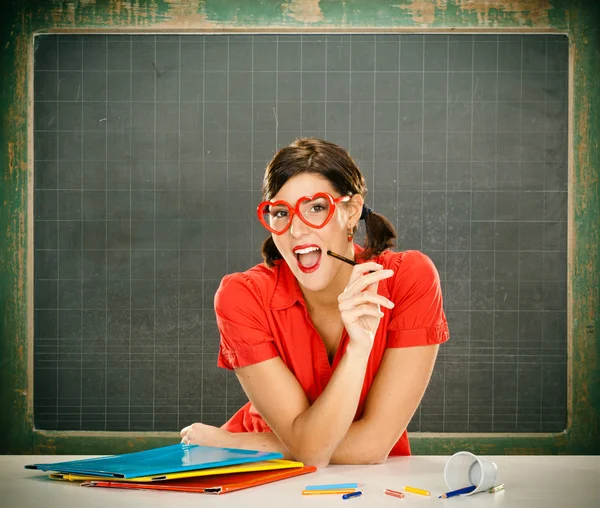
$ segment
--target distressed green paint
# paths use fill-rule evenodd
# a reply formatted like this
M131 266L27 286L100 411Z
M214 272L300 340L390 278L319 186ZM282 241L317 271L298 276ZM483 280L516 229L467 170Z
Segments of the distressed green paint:
M28 402L27 360L29 352L27 335L28 331L28 316L26 278L28 273L26 264L27 246L27 180L28 176L27 135L27 103L28 99L26 73L26 39L32 31L29 23L14 9L9 6L1 22L0 49L2 57L0 61L0 109L2 116L0 127L0 452L11 450L19 451L29 449L32 441L32 418L27 406Z
M585 454L600 453L600 298L598 286L600 269L600 84L600 44L599 35L600 3L594 0L509 0L488 8L482 0L333 0L264 0L259 3L242 0L12 0L0 19L0 107L1 121L0 144L0 343L0 453L71 453L94 454L120 453L178 442L177 433L134 433L45 432L33 430L32 393L26 363L33 354L29 344L31 313L27 281L31 276L28 247L32 238L27 226L29 201L28 182L32 169L28 156L29 136L27 122L29 107L30 62L34 34L53 31L95 29L107 31L204 30L351 30L499 29L565 32L569 35L573 54L572 129L573 148L570 187L571 194L569 242L570 256L570 382L568 427L565 433L551 435L429 436L425 434L410 437L414 454L449 454L461 448L484 454L554 453Z
M516 0L504 2L502 8L492 6L487 8L482 0L386 0L342 0L338 1L324 0L261 0L260 4L245 0L55 0L40 1L31 0L29 10L36 31L63 29L96 28L118 29L125 28L158 28L161 24L183 21L185 17L206 18L206 27L223 29L252 27L263 28L388 28L392 29L429 27L468 28L538 28L558 30L566 30L567 5L561 6L550 5L549 0ZM578 3L573 2L574 9Z
M600 450L600 293L599 284L600 262L600 142L600 91L598 80L600 73L600 34L598 22L600 18L600 5L596 2L584 2L589 8L570 10L570 32L575 46L574 59L575 74L573 94L573 151L571 209L573 215L572 228L572 260L570 271L573 300L571 317L572 347L571 354L572 390L570 407L569 449L575 453L584 452L588 449Z

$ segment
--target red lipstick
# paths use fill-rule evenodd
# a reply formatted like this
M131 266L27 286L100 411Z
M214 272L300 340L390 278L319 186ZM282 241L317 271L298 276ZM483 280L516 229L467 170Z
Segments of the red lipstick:
M299 269L304 273L311 273L317 270L321 264L322 254L322 250L318 245L314 244L304 244L296 246L292 250L294 254L295 254ZM318 249L319 253L319 258L317 262L313 265L309 266L305 266L300 263L298 251L304 250L309 248L313 248Z

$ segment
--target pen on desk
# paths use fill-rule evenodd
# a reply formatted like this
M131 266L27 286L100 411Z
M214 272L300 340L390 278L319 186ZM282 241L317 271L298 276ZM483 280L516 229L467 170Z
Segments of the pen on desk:
M384 494L399 498L403 498L405 497L403 493L398 491L396 491L389 489L385 489L384 492Z
M337 484L333 484L313 485L309 485L304 488L307 490L319 490L342 489L356 489L364 486L364 484L358 483L341 483Z
M354 266L358 263L341 255L328 250L327 254L335 258L353 266Z
M413 487L409 486L405 486L404 489L405 491L425 496L430 496L430 492L426 490Z
M491 488L488 492L490 493L494 493L499 491L504 490L504 484L501 484Z
M448 498L456 496L463 494L467 494L475 490L478 487L474 486L475 485L463 488L448 492L438 497L441 499Z
M360 490L359 490L352 493L349 493L342 495L342 499L348 499L361 496L364 493Z
M346 494L353 493L357 491L356 489L342 489L308 490L306 489L302 491L302 495L316 495L339 494Z

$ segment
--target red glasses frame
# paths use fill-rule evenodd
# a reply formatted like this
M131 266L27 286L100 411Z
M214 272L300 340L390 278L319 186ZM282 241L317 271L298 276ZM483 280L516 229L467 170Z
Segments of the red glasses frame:
M272 201L264 201L259 204L257 208L257 214L260 221L266 229L275 234L280 235L286 232L291 226L294 215L297 215L307 226L317 229L321 229L330 221L335 211L337 203L344 202L350 200L352 196L342 196L338 198L335 198L330 194L326 192L322 192L309 196L304 196L298 199L295 206L293 207L287 202L283 200ZM316 226L308 222L299 211L300 202L313 200L318 198L323 197L329 200L330 205L329 213L326 219L320 226ZM274 206L281 205L285 205L290 212L290 216L288 224L281 231L277 231L270 227L264 217L262 210L266 205Z

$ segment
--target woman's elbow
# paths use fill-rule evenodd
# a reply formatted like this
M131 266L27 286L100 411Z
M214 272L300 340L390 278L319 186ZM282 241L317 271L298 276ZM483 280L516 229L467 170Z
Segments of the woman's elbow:
M297 461L299 461L308 466L314 466L320 469L328 466L335 450L336 446L328 437L322 435L316 436L312 433L297 431L291 435L288 444L288 448Z
M296 459L301 462L305 465L315 466L318 470L326 467L330 464L331 456L316 450L315 451L309 450L304 450L294 455L295 455Z
M318 469L323 469L327 467L330 463L329 459L316 459L311 463Z
M364 461L363 463L368 465L371 464L380 464L384 463L387 459L391 451L391 447L386 446L376 442L372 442L371 446L364 450Z
M385 453L379 453L373 454L373 455L370 459L369 464L375 465L378 464L384 464L387 459L389 455L389 452Z
M375 465L384 463L387 459L390 451L383 450L379 450L369 447L365 447L360 449L349 450L340 454L334 454L331 460L332 463L343 465Z
M312 439L311 442L297 443L297 446L291 446L291 451L296 460L297 460L308 466L314 466L319 469L327 467L330 464L333 450L330 450L328 446L324 446L314 442Z

